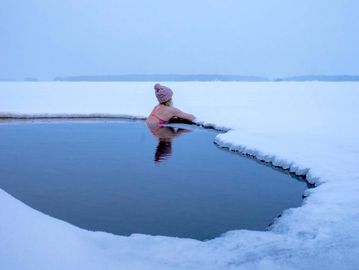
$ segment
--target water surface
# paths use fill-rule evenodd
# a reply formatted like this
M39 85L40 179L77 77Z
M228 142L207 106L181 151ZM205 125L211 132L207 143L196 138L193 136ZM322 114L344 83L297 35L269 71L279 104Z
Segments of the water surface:
M202 240L216 237L227 231L237 229L264 230L284 209L300 206L303 192L307 187L305 183L288 174L239 155L216 147L213 142L218 133L212 130L196 128L192 131L181 128L168 127L164 129L149 131L144 122L116 121L101 121L16 122L0 124L0 188L37 210L89 230L99 230L121 235L136 233L194 238Z

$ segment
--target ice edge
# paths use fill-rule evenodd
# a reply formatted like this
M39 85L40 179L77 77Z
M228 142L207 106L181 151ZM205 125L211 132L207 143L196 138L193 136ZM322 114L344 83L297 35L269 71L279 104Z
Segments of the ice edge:
M144 120L147 118L143 116L138 116L123 114L103 114L99 113L83 114L73 114L53 113L49 114L43 113L32 114L12 113L0 113L0 119L75 119L73 118L82 119L80 118L87 119L95 118L114 119L127 119L140 120Z
M294 163L279 158L275 155L271 155L265 154L258 150L249 148L244 145L236 144L227 141L220 138L221 133L215 137L214 142L218 147L232 151L254 159L260 162L264 162L272 167L281 169L297 176L302 176L306 182L316 187L319 183L319 178L311 175L309 168L301 168ZM99 113L83 114L74 114L52 113L48 114L44 113L31 114L13 113L0 113L0 120L17 120L25 119L23 120L59 119L107 119L140 120L144 120L147 118L143 116L137 116L125 114L103 114ZM223 126L219 126L213 123L207 123L203 121L197 121L193 124L208 129L212 129L221 132L230 132L232 129ZM267 231L270 231L273 225L278 222L284 211L289 209L285 209L280 216L274 218L273 222L268 226ZM310 194L310 189L306 189L303 194L303 203ZM223 235L227 233L226 231ZM221 237L219 236L215 238Z

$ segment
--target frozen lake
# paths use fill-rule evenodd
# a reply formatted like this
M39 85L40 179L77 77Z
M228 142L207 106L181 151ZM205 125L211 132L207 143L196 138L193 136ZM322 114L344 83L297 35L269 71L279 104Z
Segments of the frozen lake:
M264 230L283 210L301 205L303 192L307 187L305 182L287 173L259 163L252 159L218 148L213 142L217 131L182 125L172 126L150 131L143 121L126 121L84 120L78 121L22 121L4 122L0 124L0 188L39 211L89 230L104 231L120 235L128 235L135 233L193 238L202 240L214 238L229 230L241 229Z
M359 236L355 233L359 227L358 210L359 201L358 192L359 128L355 124L359 122L359 82L351 82L174 82L167 85L175 90L174 99L175 106L196 115L199 122L207 125L226 128L231 130L215 137L215 142L222 146L229 147L305 176L310 183L315 183L316 188L305 190L306 198L299 203L300 207L290 208L266 231L236 230L207 242L171 237L155 237L137 234L127 237L84 230L48 216L34 210L8 194L17 195L4 185L0 186L0 269L20 269L41 268L45 265L54 269L76 269L80 267L88 269L103 269L105 264L108 269L255 269L356 269L358 264ZM55 117L64 116L79 117L112 117L125 116L145 119L157 101L153 94L153 82L133 83L107 82L0 82L0 97L1 117ZM11 131L17 136L11 137L10 128L6 133L9 141L1 141L1 179L5 182L5 174L15 176L22 171L8 168L10 158L25 168L36 165L41 168L41 164L20 162L26 161L27 152L38 150L36 145L25 147L32 140L23 135L22 152L9 153L11 140L19 150L19 132ZM158 167L174 162L181 152L193 150L180 148L180 143L200 133L193 132L174 139L171 154L165 162L160 162ZM158 140L147 131L152 147L147 155L153 167ZM207 149L222 153L226 157L233 155L216 148L210 139ZM4 139L5 129L1 129L1 139ZM238 163L233 173L240 171ZM46 195L45 185L40 194ZM51 163L51 156L43 162ZM87 170L97 169L88 165ZM255 186L260 189L263 182ZM181 173L188 173L183 168ZM96 140L94 146L101 142Z

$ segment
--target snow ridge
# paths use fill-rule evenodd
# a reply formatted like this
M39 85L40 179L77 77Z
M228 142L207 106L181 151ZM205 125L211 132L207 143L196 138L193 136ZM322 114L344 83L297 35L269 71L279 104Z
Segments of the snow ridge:
M298 176L303 176L309 184L318 184L319 177L313 177L310 173L310 168L302 168L298 166L293 162L291 162L283 158L277 157L279 156L266 154L257 149L253 148L249 148L243 145L234 144L226 140L222 134L220 134L215 137L215 142L219 147L248 156L269 164L274 167L278 167L290 172Z

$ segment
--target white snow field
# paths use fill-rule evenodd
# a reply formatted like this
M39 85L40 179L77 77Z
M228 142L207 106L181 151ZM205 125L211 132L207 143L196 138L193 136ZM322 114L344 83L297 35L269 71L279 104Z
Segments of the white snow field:
M306 174L308 180L318 186L308 191L301 207L286 210L268 231L255 231L239 230L229 232L215 239L203 242L197 240L135 234L128 237L112 235L108 233L87 231L41 213L29 207L0 189L0 269L207 269L359 269L359 83L354 82L162 82L174 90L174 102L177 107L196 115L200 122L231 130L215 138L219 144L256 157L300 174ZM39 116L102 115L145 117L156 103L152 83L78 82L0 82L0 111L2 116L23 117Z

